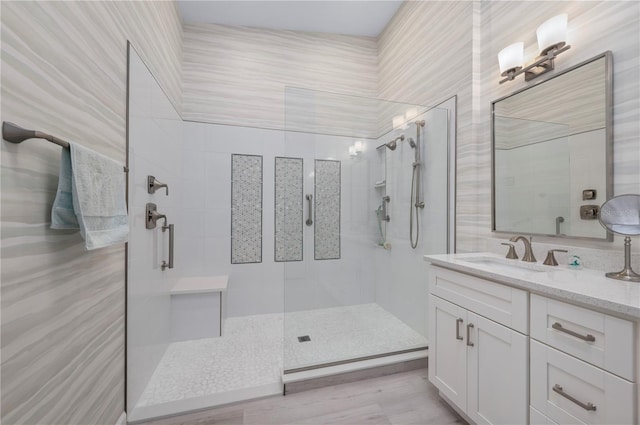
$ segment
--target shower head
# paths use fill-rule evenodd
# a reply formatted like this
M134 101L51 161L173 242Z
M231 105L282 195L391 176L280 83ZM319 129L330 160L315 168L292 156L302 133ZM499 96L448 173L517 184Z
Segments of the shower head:
M416 148L416 144L414 140L411 137L410 139L409 137L408 142L411 148Z
M391 141L385 144L385 146L392 150L392 151L396 149L397 145L397 141L403 141L405 137L403 136L405 135L400 135Z

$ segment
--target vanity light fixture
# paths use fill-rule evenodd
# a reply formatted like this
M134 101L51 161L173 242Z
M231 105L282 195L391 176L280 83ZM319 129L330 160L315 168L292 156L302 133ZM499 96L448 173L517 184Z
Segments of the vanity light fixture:
M566 44L567 26L568 14L561 14L551 18L540 25L536 31L539 50L540 54L533 63L523 68L524 43L520 42L510 45L499 52L498 57L500 66L501 76L506 77L498 83L502 84L505 82L514 80L520 74L525 74L525 81L529 81L541 75L554 69L554 61L556 56L572 47Z

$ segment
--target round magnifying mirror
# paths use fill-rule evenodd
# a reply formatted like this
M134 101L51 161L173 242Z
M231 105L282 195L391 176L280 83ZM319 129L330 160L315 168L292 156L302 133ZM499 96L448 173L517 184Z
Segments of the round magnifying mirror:
M607 277L620 280L640 282L640 275L634 272L631 267L631 240L630 236L635 236L640 235L640 195L630 194L613 197L601 206L599 217L600 224L611 232L625 236L625 264L624 269L618 272L613 272L605 273Z

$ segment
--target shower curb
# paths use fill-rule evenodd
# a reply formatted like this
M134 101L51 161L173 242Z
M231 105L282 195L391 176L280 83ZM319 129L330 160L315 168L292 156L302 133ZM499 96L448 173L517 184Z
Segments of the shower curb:
M416 351L337 365L291 373L283 374L283 395L286 395L319 388L347 383L389 375L428 367L428 352L426 348L424 350Z

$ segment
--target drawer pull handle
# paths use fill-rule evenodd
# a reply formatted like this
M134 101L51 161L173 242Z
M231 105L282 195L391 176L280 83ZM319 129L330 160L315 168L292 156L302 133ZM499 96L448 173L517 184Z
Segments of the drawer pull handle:
M564 391L561 385L555 384L553 387L553 391L559 394L574 403L586 410L589 411L596 411L596 405L593 404L589 402L587 403L586 404L580 401L568 394L564 392Z
M463 340L463 338L460 334L460 325L463 321L463 319L462 318L458 318L457 320L456 318L456 339L459 340Z
M474 343L471 342L470 333L470 329L474 328L474 325L471 323L470 322L467 326L466 337L467 335L467 340L466 345L472 347L474 346Z
M558 322L555 322L552 326L552 328L561 332L563 332L580 339L589 342L593 342L595 341L595 337L591 334L583 335L565 328Z

